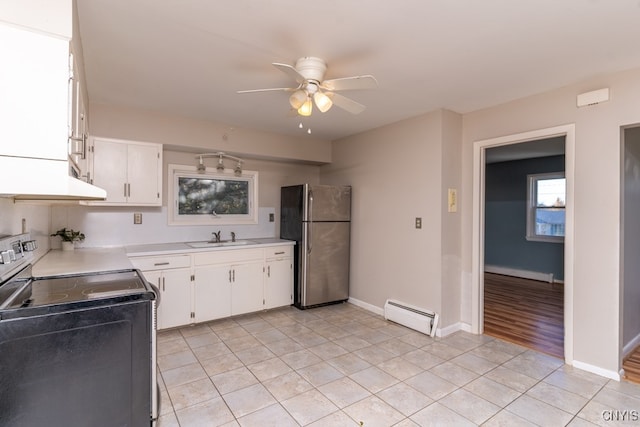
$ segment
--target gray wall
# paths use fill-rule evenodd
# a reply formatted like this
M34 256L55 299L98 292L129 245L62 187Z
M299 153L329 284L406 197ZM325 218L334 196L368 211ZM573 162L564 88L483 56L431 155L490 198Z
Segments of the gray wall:
M527 175L532 174L565 171L565 159L563 155L547 157L487 164L486 169L485 200L485 264L544 273L553 273L554 279L564 280L564 244L532 241L526 240L527 195L528 190Z

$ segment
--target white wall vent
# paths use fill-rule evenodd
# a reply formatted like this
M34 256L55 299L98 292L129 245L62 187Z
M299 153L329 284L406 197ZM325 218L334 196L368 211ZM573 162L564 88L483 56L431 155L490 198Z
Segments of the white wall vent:
M434 337L435 335L439 316L438 314L427 310L397 301L389 299L385 302L384 311L385 319L402 325Z
M595 105L609 100L609 88L604 88L597 90L593 91L584 93L577 95L577 107L581 107Z

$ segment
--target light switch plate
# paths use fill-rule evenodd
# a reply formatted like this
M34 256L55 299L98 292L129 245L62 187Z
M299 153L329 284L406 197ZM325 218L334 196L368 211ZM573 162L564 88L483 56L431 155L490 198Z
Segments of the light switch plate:
M275 217L274 213L269 213L269 222L273 222L275 221Z
M416 217L415 220L415 228L417 229L421 229L422 227L422 218L420 217Z
M457 212L457 190L455 189L449 188L448 191L448 212Z
M142 213L134 213L134 224L142 224Z

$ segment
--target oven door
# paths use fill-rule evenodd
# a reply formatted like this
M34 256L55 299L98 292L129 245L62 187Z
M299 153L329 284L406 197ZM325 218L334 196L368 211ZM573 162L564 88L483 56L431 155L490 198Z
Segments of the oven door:
M51 426L138 426L149 425L154 412L151 382L155 366L151 365L154 353L151 343L155 345L153 318L153 301L140 300L129 302L73 309L52 313L0 319L0 376L2 383L0 390L0 426L46 425Z

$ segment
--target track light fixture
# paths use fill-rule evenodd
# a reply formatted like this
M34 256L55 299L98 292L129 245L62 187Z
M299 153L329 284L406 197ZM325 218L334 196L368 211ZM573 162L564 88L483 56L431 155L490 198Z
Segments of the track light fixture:
M206 168L203 162L203 157L201 156L199 156L199 165L198 163L197 169L198 173L204 173L206 169Z
M199 154L195 157L199 162L197 168L198 173L206 173L206 168L203 159L208 158L218 158L218 162L216 166L216 170L220 173L224 173L225 169L223 159L226 158L236 161L236 165L234 169L234 173L237 177L242 175L242 164L243 160L237 157L227 154L223 152L216 152L214 153L205 153Z

